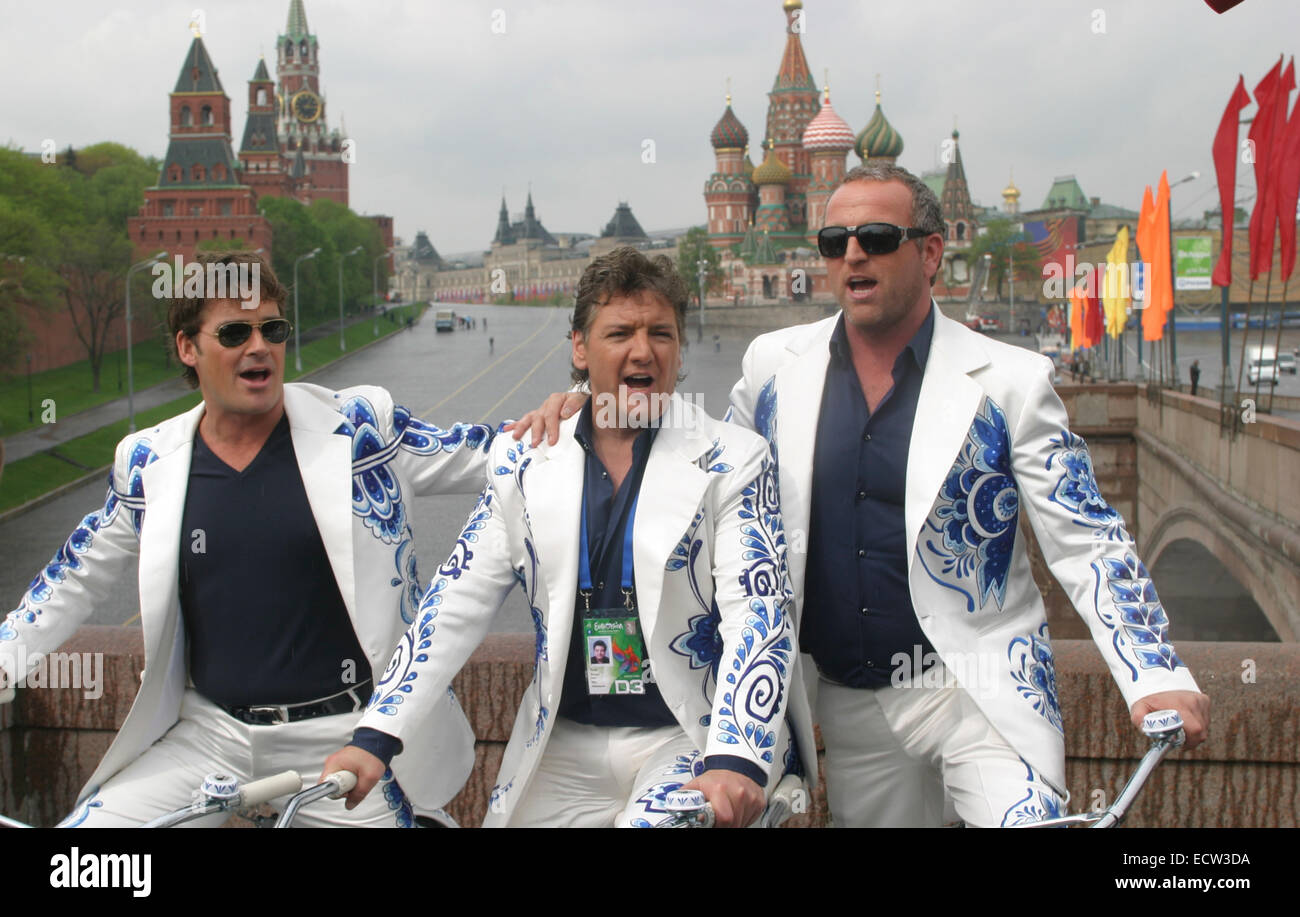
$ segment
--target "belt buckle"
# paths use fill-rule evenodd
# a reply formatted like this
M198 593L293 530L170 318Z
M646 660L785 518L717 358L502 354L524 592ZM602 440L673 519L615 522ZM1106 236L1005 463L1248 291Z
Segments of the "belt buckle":
M269 715L274 717L271 725L282 724L286 724L290 722L288 707L283 705L251 705L247 708L250 714L259 715Z

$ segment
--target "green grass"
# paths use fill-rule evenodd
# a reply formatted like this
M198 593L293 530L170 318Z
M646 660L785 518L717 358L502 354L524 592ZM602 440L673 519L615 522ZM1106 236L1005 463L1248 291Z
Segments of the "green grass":
M85 475L86 471L43 452L5 466L0 481L0 512L18 506ZM112 464L115 446L128 432L128 421L124 419L57 446L60 454L87 468L95 469ZM199 392L195 392L136 415L137 429L143 429L194 407L200 400ZM302 346L304 373L320 367L340 357L337 336L331 335ZM428 304L420 303L395 308L396 325L381 317L379 324L381 338L401 331L407 316L419 314ZM349 354L374 339L372 322L366 321L349 326L345 332ZM287 356L286 379L294 379L298 374L292 368L292 348Z
M100 393L92 392L92 378L89 361L85 360L55 369L31 374L31 404L33 411L33 423L28 420L28 384L25 372L16 372L10 376L0 377L0 436L7 437L41 424L42 403L44 399L53 399L59 416L68 416L103 403L125 396L126 356L123 350L120 355L123 387L118 389L118 354L112 353L105 356L101 370ZM178 377L179 370L175 363L167 367L161 340L156 339L132 345L136 391Z

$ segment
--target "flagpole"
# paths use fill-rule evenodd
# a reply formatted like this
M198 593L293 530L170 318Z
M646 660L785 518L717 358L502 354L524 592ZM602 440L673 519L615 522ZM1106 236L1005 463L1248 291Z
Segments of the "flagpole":
M1289 276L1283 286L1282 299L1279 317L1279 323L1275 340L1274 384L1270 392L1269 407L1269 413L1272 414L1274 398L1277 388L1280 383L1281 366L1280 362L1282 325L1285 319L1285 309Z
M1266 285L1264 315L1261 323L1260 356L1261 363L1255 385L1255 402L1257 406L1260 401L1260 389L1263 373L1262 362L1267 330L1267 320L1269 315L1271 302L1271 288L1272 266L1270 263ZM1276 357L1275 359L1275 378L1276 376Z
M1256 279L1252 277L1248 290L1248 299L1244 315L1242 344L1236 383L1233 395L1234 405L1241 391L1242 374L1244 369L1246 348L1249 336L1249 319L1253 301L1253 290Z

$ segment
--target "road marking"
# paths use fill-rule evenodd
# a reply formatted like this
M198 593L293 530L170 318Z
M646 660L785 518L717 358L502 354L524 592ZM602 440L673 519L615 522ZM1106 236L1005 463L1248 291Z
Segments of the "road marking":
M540 368L549 360L552 355L564 345L569 344L568 340L562 340L537 362L534 366L518 383L487 411L480 423L489 423L499 407L512 395Z
M141 613L137 611L137 613L126 621L122 623L122 627L128 626L141 617Z
M432 416L436 410L458 395L476 381L517 351L543 331L550 323L558 309L553 309L548 312L546 321L531 335L515 347L486 367L476 375L436 404L417 415L426 419Z

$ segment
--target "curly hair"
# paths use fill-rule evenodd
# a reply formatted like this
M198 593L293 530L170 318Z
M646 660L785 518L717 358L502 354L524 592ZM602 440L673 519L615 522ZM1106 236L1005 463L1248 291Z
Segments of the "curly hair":
M571 319L571 333L588 334L594 320L596 309L617 296L629 296L648 291L658 296L674 310L679 340L685 348L685 315L689 296L687 288L671 259L661 254L649 258L633 247L622 246L592 260L582 274L575 291L575 307ZM573 367L571 373L574 383L588 382L588 370Z

